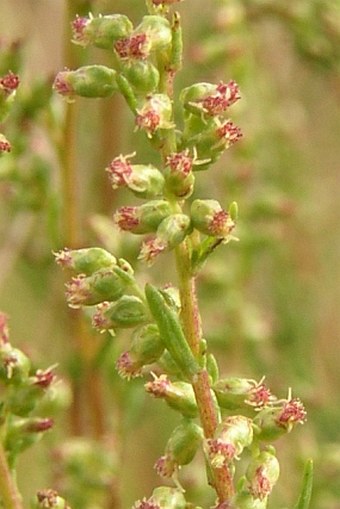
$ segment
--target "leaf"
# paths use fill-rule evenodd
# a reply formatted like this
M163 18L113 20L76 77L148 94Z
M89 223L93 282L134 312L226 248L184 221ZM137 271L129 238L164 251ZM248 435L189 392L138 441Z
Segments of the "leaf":
M308 459L305 464L302 486L298 502L294 507L294 509L308 509L310 505L311 497L312 493L313 477L313 459Z

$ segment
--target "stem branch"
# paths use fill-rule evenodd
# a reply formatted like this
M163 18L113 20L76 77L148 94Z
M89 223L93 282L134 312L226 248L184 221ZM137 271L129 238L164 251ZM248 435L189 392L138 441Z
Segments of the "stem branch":
M0 494L2 499L3 505L6 509L23 509L22 499L15 482L12 476L7 462L6 455L5 451L2 444L0 444Z

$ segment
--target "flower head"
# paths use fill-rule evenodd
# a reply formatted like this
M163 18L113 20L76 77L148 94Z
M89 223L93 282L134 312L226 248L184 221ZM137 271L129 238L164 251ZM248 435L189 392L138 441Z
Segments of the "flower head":
M150 51L150 39L146 33L137 33L125 38L120 39L114 43L114 48L120 58L124 60L129 59L135 59L142 60L146 59L149 55Z
M241 139L243 135L241 129L237 126L232 122L232 121L228 120L224 122L217 128L216 133L220 141L218 144L222 143L227 148L228 148L235 143Z
M136 377L141 376L142 372L142 367L139 362L134 360L131 355L130 352L126 351L121 354L118 359L116 363L116 368L119 375L123 378L129 380Z
M157 257L163 252L167 250L168 244L167 242L157 237L153 237L143 242L138 258L143 261L149 265L152 265Z
M4 135L0 133L0 154L6 152L10 152L12 147L11 146L10 142L8 141Z
M297 423L303 424L306 420L307 413L303 404L299 398L293 398L289 399L284 403L282 408L276 419L278 424L281 426L288 428Z
M211 116L216 116L221 114L225 112L227 108L233 104L241 98L239 91L239 88L235 81L231 80L228 84L222 82L217 85L214 93L206 96L197 102L200 104L204 112Z
M73 42L80 45L85 46L90 43L88 36L86 35L85 30L86 26L91 22L90 18L85 17L81 17L77 15L75 19L71 22L72 31L73 33Z
M15 91L18 87L20 83L20 81L19 76L11 72L0 78L0 89L2 89L6 95L9 95Z
M132 168L129 159L133 157L135 153L125 156L122 155L115 157L106 169L109 175L109 178L112 185L113 189L117 189L119 187L126 185L130 180L132 172Z

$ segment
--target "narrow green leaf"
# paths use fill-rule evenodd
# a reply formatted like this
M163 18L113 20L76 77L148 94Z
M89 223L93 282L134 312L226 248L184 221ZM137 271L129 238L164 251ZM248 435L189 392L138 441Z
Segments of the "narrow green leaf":
M180 369L189 380L201 369L195 358L186 340L177 314L166 302L160 291L152 285L146 284L145 293L149 307L161 334L161 338L165 347L169 352Z
M309 459L305 463L303 479L302 486L298 502L294 507L294 509L308 509L310 505L311 497L312 493L313 477L313 460Z

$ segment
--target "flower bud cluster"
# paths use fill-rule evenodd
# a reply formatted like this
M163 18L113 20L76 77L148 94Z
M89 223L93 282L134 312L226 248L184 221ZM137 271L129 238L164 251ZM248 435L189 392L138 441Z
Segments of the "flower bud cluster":
M186 203L193 193L198 170L205 170L242 136L241 130L228 118L229 108L240 100L240 91L235 81L212 83L196 83L181 91L178 104L182 120L182 127L178 129L174 116L172 85L173 77L181 62L181 45L178 13L169 21L166 13L175 0L147 0L149 12L135 28L124 15L78 18L73 22L74 42L83 46L90 44L111 51L116 61L113 71L97 66L59 73L54 84L57 91L66 96L104 97L118 90L124 97L135 117L135 128L144 131L152 146L160 152L162 161L158 166L132 163L133 154L116 156L106 168L113 189L125 188L137 199L147 200L141 204L125 205L115 211L113 221L120 230L137 235L148 235L142 240L139 259L151 265L160 254L174 250L181 263L185 260L188 279L193 278L216 246L232 240L237 218L237 203L232 203L227 210L216 200L196 198ZM187 336L192 332L183 323L185 313L195 313L165 290L160 290L149 284L141 291L128 264L100 248L73 250L64 250L56 254L57 263L76 273L67 285L66 297L71 307L96 306L93 316L93 326L100 330L133 329L128 347L119 357L116 363L118 373L127 380L150 372L153 378L145 383L145 391L156 398L163 399L170 408L181 414L182 422L172 433L161 456L155 466L159 476L173 478L178 487L177 473L179 469L192 461L198 448L202 447L213 487L215 473L237 480L237 462L246 449L251 457L242 482L229 506L239 509L263 509L279 475L279 466L274 450L263 444L291 431L294 426L305 421L306 413L300 400L289 395L284 401L273 396L262 380L257 381L235 377L219 378L217 364L212 356L206 355L206 342L201 338L197 348L192 347ZM135 503L134 509L184 509L186 503L181 490L161 487L156 489L151 497ZM212 407L201 408L196 384L204 371L208 378L203 390ZM206 412L215 412L214 426L204 432L194 420ZM193 328L200 327L199 318L195 315ZM182 284L181 299L188 288Z
M53 366L43 371L39 369L34 372L30 359L20 350L12 346L9 338L8 321L5 314L0 313L0 382L3 388L1 399L1 425L6 424L1 431L3 444L9 459L9 463L13 464L18 454L32 445L41 438L42 434L53 426L53 419L49 417L40 417L39 413L44 407L45 402L52 402L54 397L58 397L58 386Z

